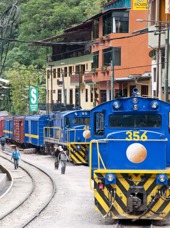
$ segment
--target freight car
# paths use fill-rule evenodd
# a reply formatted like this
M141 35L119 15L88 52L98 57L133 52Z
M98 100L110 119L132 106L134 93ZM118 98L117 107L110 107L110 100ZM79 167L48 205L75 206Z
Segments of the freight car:
M37 148L37 150L43 153L45 152L44 137L44 128L48 126L50 123L50 116L52 115L48 114L50 115L35 115L27 116L25 117L24 138L24 142L26 146L27 147L31 147L33 146Z
M115 220L119 220L128 219L132 221L147 219L155 223L162 224L167 222L170 218L169 207L170 209L170 104L154 98L139 97L137 88L133 88L133 97L125 98L121 98L104 103L91 110L91 138L94 138L90 143L90 153L89 157L90 161L91 181L91 187L94 191L95 207L101 214L104 218L109 217Z
M14 123L13 119L14 121L14 116L6 116L8 117L4 117L4 127L3 131L4 133L4 137L5 137L7 142L10 143L14 143L14 139L13 141L14 135L13 136L14 127Z
M56 112L51 119L51 126L45 127L44 130L44 142L46 146L46 152L51 154L54 150L53 149L54 145L60 145L62 146L69 151L70 162L71 161L75 164L88 164L88 153L90 137L89 133L90 115L90 111L84 110L77 110L73 111L70 111Z
M44 127L48 126L51 123L50 120L52 114L47 114L49 115L38 115L18 116L10 116L0 117L0 134L5 137L7 142L10 143L15 144L24 148L36 148L37 152L45 153L44 135L43 134Z

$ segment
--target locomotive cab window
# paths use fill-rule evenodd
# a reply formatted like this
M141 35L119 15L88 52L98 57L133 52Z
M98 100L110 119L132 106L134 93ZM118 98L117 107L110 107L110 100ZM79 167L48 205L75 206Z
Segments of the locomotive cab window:
M161 127L162 119L161 115L155 114L146 114L126 115L122 114L116 115L115 114L109 116L109 127L112 128L126 127L135 128L159 128Z
M72 120L72 124L77 125L89 125L90 123L90 118L85 117L87 118L78 117L74 117Z
M70 126L70 119L71 118L67 117L65 119L65 125L68 129Z
M100 112L101 113L95 113L94 129L95 136L96 135L100 135L98 136L103 135L104 135L104 113Z

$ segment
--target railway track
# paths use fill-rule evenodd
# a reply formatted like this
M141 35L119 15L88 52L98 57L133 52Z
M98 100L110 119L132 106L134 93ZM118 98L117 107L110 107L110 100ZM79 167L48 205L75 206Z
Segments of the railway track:
M164 225L165 226L159 225L154 225L152 221L145 220L141 220L135 223L133 223L128 220L124 220L122 221L116 222L113 227L114 228L160 228L158 227L162 228L160 227L169 228L170 226L170 225L166 225L168 226Z
M54 182L52 178L45 172L39 168L26 161L22 160L18 170L14 170L13 164L10 158L10 153L6 152L2 152L0 156L1 157L1 161L6 168L12 173L14 179L14 183L12 188L9 193L4 196L1 200L0 217L0 227L7 228L11 227L15 228L21 227L25 227L35 219L47 206L53 198L56 192L56 187Z

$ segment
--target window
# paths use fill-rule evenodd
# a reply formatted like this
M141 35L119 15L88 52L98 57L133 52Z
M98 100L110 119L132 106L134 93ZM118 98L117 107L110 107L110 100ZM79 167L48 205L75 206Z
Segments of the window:
M153 74L154 82L156 82L156 68L153 68Z
M67 67L64 67L64 77L67 77Z
M106 102L106 90L100 90L100 102L102 103Z
M79 74L81 71L80 65L76 65L75 70L75 74Z
M75 89L75 105L78 106L79 104L79 89Z
M93 87L90 91L90 101L93 102L93 90L94 92Z
M108 66L112 64L112 58L113 60L113 65L116 66L120 66L121 64L121 49L119 48L115 48L109 47L111 48L104 49L103 52L103 64L104 66Z
M141 96L145 95L148 96L148 86L144 85L142 85L141 88Z
M67 117L65 119L65 125L68 129L70 126L70 119L71 118Z
M93 55L93 68L98 68L99 60L99 52L94 52Z
M100 136L104 135L104 113L101 112L95 113L94 129L95 136L96 135L102 135Z
M113 32L112 25L113 27L112 22L112 13L109 13L103 16L103 35L111 34Z
M95 39L99 37L99 19L97 19L93 21L93 39Z
M88 102L88 89L86 89L85 92L85 101Z
M69 103L72 104L73 104L73 89L70 89L70 90Z
M73 123L71 124L78 125L89 125L90 123L90 118L85 117L87 118L78 117L74 117L71 122Z
M129 31L129 12L127 11L116 11L109 13L103 16L103 35L106 35L112 33L128 33Z
M122 114L118 115L113 114L109 116L109 127L114 128L120 128L124 127L129 128L160 128L162 123L162 119L161 115L157 114L150 114L126 115Z
M65 100L67 104L67 89L65 89L64 92Z
M60 78L60 68L57 68L57 77Z
M53 78L56 78L56 69L53 69Z
M58 90L58 102L60 102L61 104L62 100L62 91L60 90Z
M69 76L73 75L72 74L72 66L70 66L69 69Z

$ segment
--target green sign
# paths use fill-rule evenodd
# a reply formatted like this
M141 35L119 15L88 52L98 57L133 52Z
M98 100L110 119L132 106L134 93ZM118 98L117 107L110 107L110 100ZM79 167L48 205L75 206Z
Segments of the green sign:
M38 88L29 88L29 99L30 103L29 101L30 112L34 112L38 111Z

